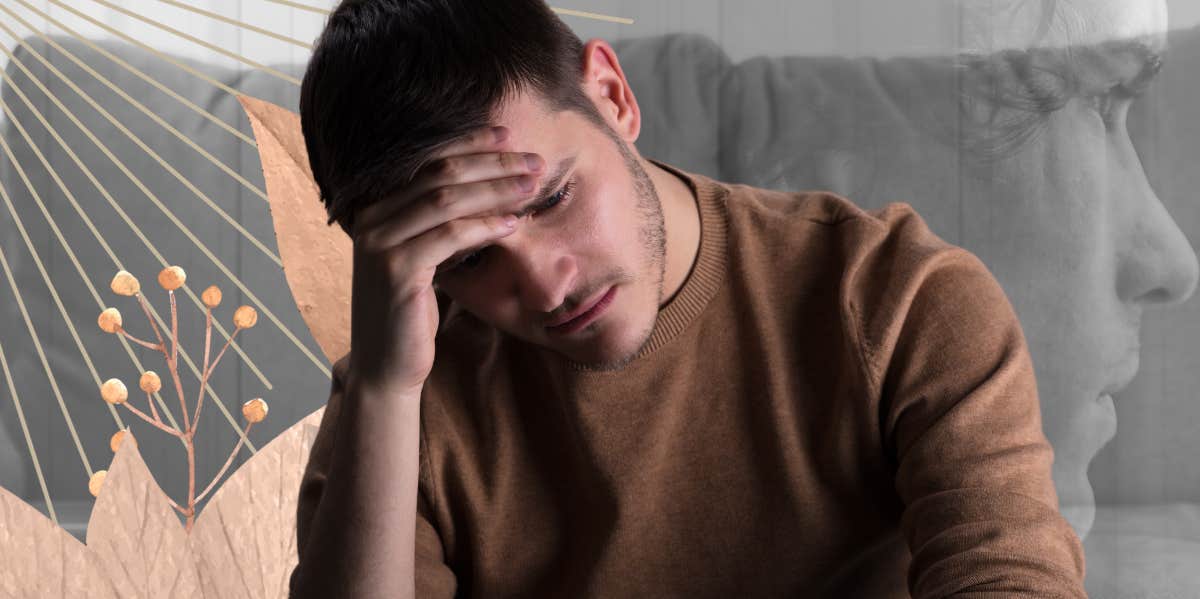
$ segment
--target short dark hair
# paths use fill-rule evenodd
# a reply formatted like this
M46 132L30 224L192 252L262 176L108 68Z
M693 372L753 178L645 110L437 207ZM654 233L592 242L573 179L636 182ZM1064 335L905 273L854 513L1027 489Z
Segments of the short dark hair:
M498 106L519 92L534 91L553 111L574 110L599 127L607 128L602 116L582 89L583 42L542 0L509 0L501 3L475 0L343 0L331 13L315 45L302 82L299 103L302 130L312 172L331 224L336 221L347 234L352 234L354 210L408 184L439 148L467 133L488 126Z

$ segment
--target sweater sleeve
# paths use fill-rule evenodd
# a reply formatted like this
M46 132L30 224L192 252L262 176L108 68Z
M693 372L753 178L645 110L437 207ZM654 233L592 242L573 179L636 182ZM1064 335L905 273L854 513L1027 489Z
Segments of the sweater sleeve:
M879 427L885 451L894 466L896 491L905 506L900 525L912 556L908 574L909 590L913 598L973 597L1085 598L1082 544L1060 512L1051 474L1053 450L1043 432L1034 370L1018 318L996 279L973 253L938 239L906 204L893 204L879 213L887 230L864 263L856 292L865 375L879 403Z
M337 420L343 398L345 369L348 362L348 354L333 365L330 395L308 458L299 488L296 523L298 557L303 558L313 516L325 489L334 446ZM424 599L450 599L454 597L457 585L455 574L444 560L444 553L439 534L433 524L434 520L432 506L427 496L429 492L424 452L425 443L422 436L420 463L421 467L418 493L415 538L415 596ZM289 581L289 596L294 595L298 569L293 568Z

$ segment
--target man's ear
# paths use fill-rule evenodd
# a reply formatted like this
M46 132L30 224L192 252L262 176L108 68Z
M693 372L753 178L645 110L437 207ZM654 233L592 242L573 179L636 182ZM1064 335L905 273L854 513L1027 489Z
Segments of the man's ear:
M584 91L596 105L600 113L614 131L631 144L637 140L640 130L640 111L634 94L621 68L615 52L609 43L602 39L591 39L585 44L583 53Z

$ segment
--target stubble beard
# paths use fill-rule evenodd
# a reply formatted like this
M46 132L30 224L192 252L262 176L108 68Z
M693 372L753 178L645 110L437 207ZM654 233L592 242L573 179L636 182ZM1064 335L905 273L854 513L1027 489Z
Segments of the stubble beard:
M643 269L642 276L648 276L655 290L654 301L655 318L639 332L640 341L637 349L618 359L592 366L599 370L614 370L623 368L639 355L649 342L657 321L657 313L663 297L663 283L665 276L666 235L661 200L648 174L623 140L610 132L610 137L621 154L627 171L634 182L635 193L637 197L636 212L641 222L638 232L638 239L643 253Z

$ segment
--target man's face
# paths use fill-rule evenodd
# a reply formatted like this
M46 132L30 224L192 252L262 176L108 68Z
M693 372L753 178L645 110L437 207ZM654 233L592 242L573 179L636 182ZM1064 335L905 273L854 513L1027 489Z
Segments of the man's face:
M1148 305L1180 302L1192 294L1197 280L1197 256L1150 186L1130 139L1125 120L1132 99L1113 85L1134 80L1146 57L1133 50L1138 42L1160 52L1162 36L1148 35L1124 43L1083 45L1069 54L1047 55L1047 64L1055 62L1093 91L1072 99L1045 119L1044 128L1014 154L968 177L963 194L965 220L963 242L987 263L1007 291L1021 320L1036 369L1045 432L1055 449L1054 478L1062 509L1080 536L1086 535L1094 518L1094 497L1086 474L1090 461L1115 434L1116 416L1111 396L1128 384L1138 369L1140 318ZM1124 4L1150 8L1123 12L1129 18L1159 19L1154 2L1130 0ZM1096 5L1114 11L1116 2L1100 2ZM1092 20L1093 33L1108 21Z
M573 360L604 368L619 368L637 353L652 332L661 299L665 261L665 235L661 203L634 150L626 147L623 139L611 137L575 111L549 111L537 96L524 94L504 104L495 123L511 130L509 145L513 151L536 152L547 162L540 184L563 177L551 191L558 204L523 218L516 232L485 247L453 271L440 273L435 281L441 290L478 318L522 340L554 350ZM554 331L546 325L600 298L612 287L616 291L606 309L582 329L572 332Z

